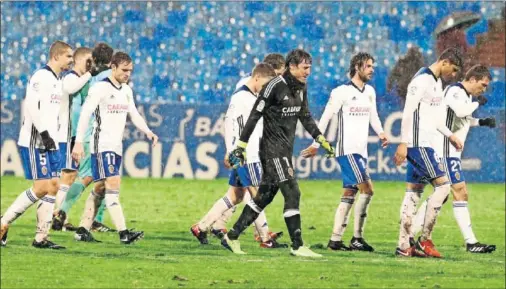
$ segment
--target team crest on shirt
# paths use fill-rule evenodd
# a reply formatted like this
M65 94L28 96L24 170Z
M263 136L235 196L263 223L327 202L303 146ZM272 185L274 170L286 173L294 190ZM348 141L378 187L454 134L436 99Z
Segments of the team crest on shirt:
M42 166L41 171L43 175L46 175L48 172L48 170L46 166Z
M293 169L290 167L288 169L288 173L292 178L294 174L294 173Z
M114 171L114 166L113 165L109 165L108 168L109 172L112 174Z
M458 180L462 179L461 178L460 173L458 172L455 173L455 178Z

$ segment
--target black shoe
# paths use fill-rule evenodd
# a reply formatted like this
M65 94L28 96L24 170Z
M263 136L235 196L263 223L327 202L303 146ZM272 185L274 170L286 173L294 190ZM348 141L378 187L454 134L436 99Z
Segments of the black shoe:
M76 231L74 237L76 241L89 242L96 242L100 243L101 241L95 239L92 234L83 227L79 227Z
M335 251L348 251L352 250L350 248L345 246L343 242L344 241L335 241L329 240L329 242L327 246L328 249Z
M477 243L471 244L466 244L466 250L471 253L491 253L496 250L496 245L492 245L482 244L478 242Z
M416 246L415 245L416 243L414 238L412 237L410 237L409 240L410 247Z
M0 242L1 247L6 247L7 243L7 240L8 230L7 230L2 238Z
M271 239L265 242L261 242L260 245L261 248L273 249L274 248L286 248L290 247L287 245L289 244L279 243L274 239Z
M211 234L212 234L217 238L221 240L227 232L227 230L225 229L216 229L212 228L211 230ZM193 231L192 229L192 233L193 235Z
M142 231L136 231L124 230L119 232L120 240L121 243L125 244L129 244L141 239L144 237L144 232Z
M52 230L57 231L62 231L63 226L64 228L64 223L66 218L66 214L64 211L60 210L53 218L52 223L52 227L51 225Z
M111 228L105 225L104 224L97 221L94 221L91 228L91 231L96 232L117 232L117 230Z
M350 242L350 249L353 250L363 251L372 252L374 251L374 248L367 243L363 238L357 238L353 237Z
M63 230L64 231L70 231L74 232L77 231L78 228L73 225L70 223L66 223L65 225L64 223Z
M34 240L32 244L33 247L41 249L53 249L55 250L66 249L65 247L54 243L48 240L44 240L40 242L38 242Z
M209 243L207 237L207 232L201 231L198 226L197 223L190 228L190 231L194 237L196 237L202 245L206 245Z

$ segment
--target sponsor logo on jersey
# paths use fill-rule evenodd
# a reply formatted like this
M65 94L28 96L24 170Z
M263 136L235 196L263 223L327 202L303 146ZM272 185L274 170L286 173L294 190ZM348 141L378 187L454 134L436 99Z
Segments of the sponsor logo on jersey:
M440 96L436 96L438 97L433 97L430 102L430 106L438 106L440 105L442 101L442 97Z
M285 95L283 99L283 101L289 100L289 99L288 95Z
M111 104L107 105L107 113L115 113L113 114L125 113L128 111L129 107L129 105L125 104Z
M301 106L291 106L289 107L283 107L282 110L282 115L283 117L294 116L300 112L301 108Z

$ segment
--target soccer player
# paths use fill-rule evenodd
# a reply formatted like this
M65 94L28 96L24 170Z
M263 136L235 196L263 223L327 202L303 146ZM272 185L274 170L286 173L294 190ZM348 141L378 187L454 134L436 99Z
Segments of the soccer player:
M23 105L24 117L18 141L26 179L34 181L32 187L21 193L7 210L1 219L0 232L0 238L5 243L4 236L7 232L9 225L14 221L36 202L40 200L37 210L37 230L32 245L37 248L62 249L66 248L52 242L48 238L56 195L58 190L58 178L57 173L60 161L59 159L58 144L54 142L58 135L58 113L62 96L62 84L59 77L60 73L69 69L73 61L72 49L70 45L61 41L56 41L51 46L49 52L49 60L46 66L36 71L29 80L27 87L25 100Z
M58 213L53 219L53 229L63 228L68 231L75 231L77 228L70 224L67 216L70 209L80 197L85 189L93 180L91 168L90 140L92 135L94 118L92 117L86 131L83 145L85 152L85 157L80 161L78 174L80 179L75 181L70 188L68 193ZM82 106L87 98L89 89L93 84L102 80L110 76L111 72L110 65L114 49L105 43L99 43L93 48L92 55L92 67L91 71L92 76L88 83L79 91L76 94L73 99L72 110L72 127L71 125L72 136L75 140L77 125ZM105 208L105 201L102 201L92 225L91 230L99 232L115 232L115 230L103 224L103 219Z
M206 233L214 222L228 210L232 209L232 207L241 202L245 194L250 193L254 196L261 179L261 166L258 154L262 128L261 123L258 123L252 134L252 140L246 150L247 156L247 161L242 167L234 168L230 174L229 184L230 186L225 196L217 201L205 217L196 224L191 227L192 234L203 244L207 244L208 242ZM252 75L246 83L233 94L225 118L225 135L227 151L232 151L234 144L239 138L245 122L248 118L259 93L263 86L269 81L276 76L274 69L269 64L263 63L259 63L253 70ZM264 223L266 224L265 214L262 218L258 217L255 222L256 228L259 232L261 242L260 246L264 248L276 248L280 246L275 239L270 237L268 228ZM224 163L229 167L227 158Z
M373 186L367 170L367 148L370 124L380 139L384 148L388 145L388 141L383 130L377 111L375 89L366 83L372 79L374 71L374 59L370 54L361 52L355 55L351 60L349 69L351 81L335 88L332 92L318 126L321 132L325 132L328 124L335 114L338 118L338 126L336 150L337 159L341 167L343 182L343 193L340 204L336 211L333 231L327 247L332 250L344 250L374 251L373 247L366 242L362 236L367 215L367 211L373 195ZM348 247L343 243L342 238L347 225L350 211L359 190L360 190L358 201L355 207L355 228L353 236ZM313 157L317 152L319 144L315 141L313 145L301 152L303 157Z
M444 101L446 105L446 109L444 115L447 127L464 143L471 126L486 126L491 128L495 128L495 118L491 118L477 119L472 117L472 113L481 105L486 104L487 100L482 94L486 91L491 80L491 75L487 67L480 65L475 65L468 70L463 81L447 87L444 93ZM471 253L490 253L496 250L496 245L489 245L478 242L472 229L470 216L468 208L468 193L464 175L461 168L461 156L462 152L449 145L448 139L441 135L437 137L436 153L443 157L442 162L445 167L447 176L451 183L451 188L453 195L453 210L455 218L464 238L466 246L466 250ZM411 237L414 237L421 229L427 206L427 200L419 208L413 225ZM474 97L478 100L474 103L472 97Z
M462 144L458 137L447 128L441 116L444 110L441 78L448 81L455 76L462 66L462 59L459 51L453 47L444 51L439 57L437 61L428 67L421 68L408 85L408 92L401 122L401 140L394 157L395 165L401 165L407 157L408 161L406 180L406 192L401 208L401 219L399 240L395 255L407 257L418 255L426 257L442 257L429 237L432 231L443 202L450 192L450 184L442 163L434 150L436 138L440 133L449 138L449 142L458 150L462 150ZM430 182L434 187L434 192L430 197L428 203L421 235L413 247L409 242L412 220L416 212L416 208L426 182Z
M322 257L303 245L301 227L301 221L299 208L300 192L294 173L292 162L293 147L297 122L300 121L308 132L315 138L330 155L335 154L334 150L319 130L310 113L308 106L306 81L310 73L312 60L310 54L300 48L290 51L286 58L286 65L288 69L284 74L273 79L263 88L246 123L236 147L229 156L230 162L233 166L238 166L245 162L247 144L259 119L263 116L264 124L262 138L260 144L260 157L263 173L258 193L245 207L242 213L232 230L228 232L222 240L222 245L236 254L246 254L240 249L239 236L258 216L273 199L280 188L285 199L284 216L292 243L291 254L297 256Z
M105 199L107 208L119 234L121 244L127 244L137 241L145 234L141 231L131 231L126 228L125 219L119 199L119 192L121 180L120 172L122 157L122 142L127 114L129 114L133 124L153 141L153 145L157 144L158 138L148 127L145 121L138 112L134 102L133 92L127 83L133 69L133 63L129 55L123 52L117 52L112 56L111 67L111 76L95 84L90 88L89 95L82 109L77 129L76 142L72 153L73 159L80 160L84 155L83 142L88 124L92 113L95 112L93 136L91 143L91 164L94 183L94 188L86 202L83 217L75 235L76 240L89 242L96 241L89 231L100 203Z
M59 116L58 140L59 144L60 160L60 184L56 199L55 207L57 212L65 198L71 184L76 180L78 166L76 162L72 161L71 155L71 151L74 141L71 135L71 126L70 115L74 96L84 87L92 76L90 72L91 68L91 48L81 47L76 49L73 55L74 63L73 69L68 72L62 79L63 95L61 101ZM63 224L56 219L52 224L53 230L61 230ZM65 219L64 210L60 218Z
M226 232L226 223L229 221L236 209L236 206L235 206L225 212L212 226L211 232L216 236L221 239ZM285 60L283 55L276 53L270 53L264 57L263 62L272 66L277 76L282 75L285 70ZM268 230L268 226L265 213L263 210L257 219L253 224L255 228L255 240L261 242L260 232L257 228L256 224L262 224L263 230L267 229ZM237 91L246 84L251 77L251 73L248 73L247 75L240 79L241 80L237 83L235 91ZM248 190L242 199L245 204L251 200L251 196ZM268 231L270 237L276 239L281 236L276 233ZM226 154L224 162L226 166L229 166L228 159L229 150ZM230 150L234 147L226 147ZM243 120L247 120L246 116ZM262 123L261 119L258 123ZM237 134L237 140L239 137Z

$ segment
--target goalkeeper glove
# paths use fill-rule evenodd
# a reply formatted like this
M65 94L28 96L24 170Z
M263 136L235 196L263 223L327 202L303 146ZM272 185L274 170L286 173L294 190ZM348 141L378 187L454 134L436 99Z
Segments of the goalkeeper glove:
M246 161L246 150L247 143L240 141L239 141L236 148L232 151L230 152L229 157L229 161L232 166L232 167L237 168L243 165Z
M328 158L333 157L335 157L335 150L331 145L325 138L323 135L319 135L316 139L316 143L317 141L321 146L321 147L325 149L327 153L324 155Z
M491 128L495 128L496 124L496 122L495 118L485 118L483 119L479 119L479 125L482 126L487 126Z
M40 135L44 146L46 151L52 150L56 150L56 146L54 141L50 136L47 130L46 130L42 132L41 131Z
M488 100L485 96L481 95L480 95L476 97L476 99L479 104L479 105L483 106L484 105L488 102Z

